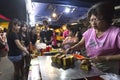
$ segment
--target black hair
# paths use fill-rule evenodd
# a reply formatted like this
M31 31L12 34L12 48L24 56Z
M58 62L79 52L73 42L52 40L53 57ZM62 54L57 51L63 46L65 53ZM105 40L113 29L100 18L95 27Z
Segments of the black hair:
M71 26L70 24L67 24L66 27L68 30L72 27Z
M73 33L71 34L75 36L76 32L77 32L76 28L72 27L69 28L69 30Z
M21 27L22 27L26 26L27 28L27 23L25 21L21 21Z
M110 24L111 22L112 24L112 20L114 16L115 9L114 8L114 4L113 4L110 2L102 2L98 3L92 6L89 10L87 16L89 20L92 14L96 16L102 16L102 19L106 21L106 22Z
M19 33L22 34L23 30L22 29L22 27L26 26L24 27L28 28L28 26L26 22L25 21L21 21L21 25ZM28 34L26 33L27 31L27 29L26 31L25 33Z
M43 24L46 25L48 25L48 21L47 20L43 20Z
M3 28L5 29L2 31L7 32L7 28Z
M13 25L21 25L21 22L17 19L15 18L9 22L8 28L7 35L12 32Z

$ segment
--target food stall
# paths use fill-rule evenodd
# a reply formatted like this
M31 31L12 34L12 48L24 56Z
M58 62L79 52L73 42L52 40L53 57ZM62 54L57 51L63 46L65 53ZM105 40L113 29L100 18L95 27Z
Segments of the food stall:
M6 17L1 14L0 15L0 26L2 26L2 28L6 28L7 30L8 26L10 19Z
M62 52L60 49L53 49L51 46L48 51L48 47L50 46L47 46L43 43L39 43L37 46L37 50L40 51L44 50L43 51L42 55L41 52L36 54L40 54L38 55L31 60L31 65L30 67L28 76L28 80L119 80L120 78L120 76L112 73L104 73L98 69L93 65L92 64L89 69L89 66L83 65L81 67L81 60L84 59L89 60L89 58L87 58L79 54L67 54L67 55L63 53ZM42 48L44 49L41 50L41 48ZM72 63L71 61L72 59ZM69 56L71 57L68 57Z

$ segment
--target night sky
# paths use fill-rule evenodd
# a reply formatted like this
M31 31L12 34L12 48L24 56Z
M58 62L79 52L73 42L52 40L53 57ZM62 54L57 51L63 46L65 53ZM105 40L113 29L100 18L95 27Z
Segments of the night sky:
M13 19L14 18L18 18L20 20L26 20L26 13L25 0L0 0L0 14L1 14L7 17L8 18Z

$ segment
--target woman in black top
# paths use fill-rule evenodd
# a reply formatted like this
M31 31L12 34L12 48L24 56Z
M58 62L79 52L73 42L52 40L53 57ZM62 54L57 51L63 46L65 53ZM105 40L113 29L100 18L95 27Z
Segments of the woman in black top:
M13 62L14 66L14 71L15 69L14 76L14 80L19 80L20 78L19 77L23 75L20 75L20 71L23 69L21 69L23 65L22 64L22 59L23 51L25 54L29 54L29 53L25 47L23 47L19 40L18 34L20 26L20 23L18 19L13 19L15 20L11 20L8 27L7 38L7 42L9 47L8 58Z
M22 44L26 47L28 47L30 42L30 37L28 36L30 36L28 31L28 27L26 23L27 22L22 21L21 23L21 27L19 33L19 37Z
M21 23L21 27L19 32L19 36L21 44L29 50L30 38L31 34L30 36L28 29L28 26L26 22L22 21ZM26 75L27 73L28 75L28 70L30 65L31 57L30 55L24 55L23 58L23 65L24 63L23 70ZM25 75L24 76L27 78L27 76Z
M32 27L30 33L30 43L31 41L32 45L35 45L36 42L38 38L37 39L37 35L35 27Z

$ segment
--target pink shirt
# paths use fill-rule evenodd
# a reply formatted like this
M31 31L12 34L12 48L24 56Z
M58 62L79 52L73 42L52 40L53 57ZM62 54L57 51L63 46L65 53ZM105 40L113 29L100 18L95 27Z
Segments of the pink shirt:
M69 30L65 30L63 33L63 38L66 38L69 34Z
M88 29L83 35L83 36L85 39L85 46L87 51L87 55L90 57L100 56L105 55L103 56L107 55L111 55L118 54L120 53L120 28L118 28L113 26L111 27L102 34L99 38L97 37L96 36L95 29L93 28Z

